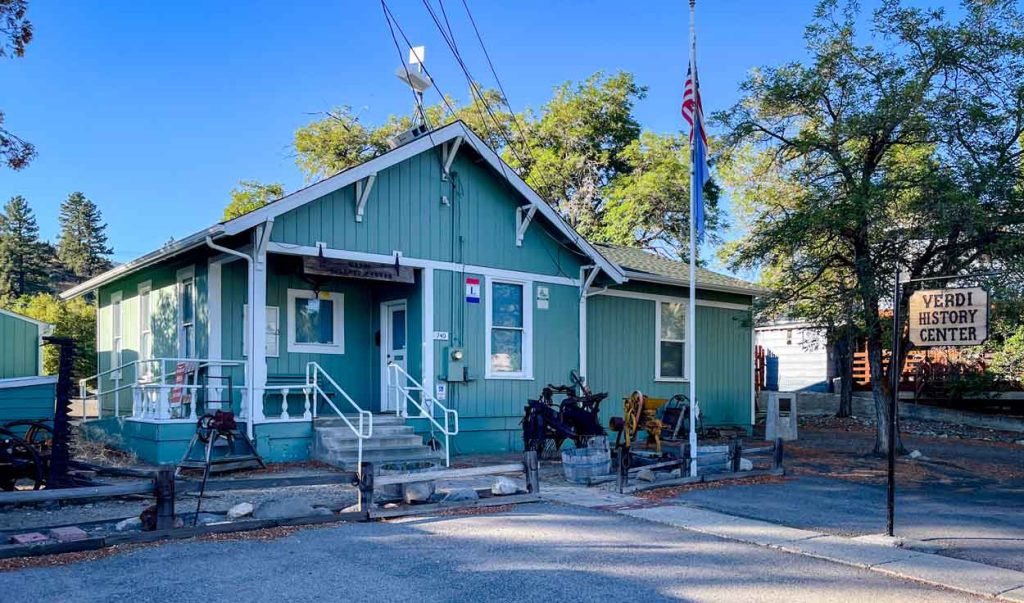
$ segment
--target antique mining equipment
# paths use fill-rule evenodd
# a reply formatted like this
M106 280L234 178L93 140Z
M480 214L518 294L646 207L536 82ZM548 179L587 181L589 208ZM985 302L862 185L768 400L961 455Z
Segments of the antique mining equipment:
M632 447L640 431L647 432L646 444L649 449L653 441L655 453L661 455L661 435L666 426L658 416L660 409L667 403L666 399L647 397L637 389L630 396L623 399L624 412L622 417L613 417L609 423L610 429L617 432L616 441L616 447L624 446L627 450Z

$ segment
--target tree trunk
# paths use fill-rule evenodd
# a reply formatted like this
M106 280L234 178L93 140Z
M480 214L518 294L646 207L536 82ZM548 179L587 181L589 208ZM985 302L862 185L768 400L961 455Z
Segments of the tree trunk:
M852 416L853 370L853 343L852 328L848 325L841 329L838 337L836 338L834 348L836 371L839 378L840 388L840 402L836 416L843 418Z

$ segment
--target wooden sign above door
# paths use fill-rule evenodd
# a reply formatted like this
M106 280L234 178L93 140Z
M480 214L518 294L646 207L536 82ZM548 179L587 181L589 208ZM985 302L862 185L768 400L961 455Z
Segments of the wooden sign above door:
M318 257L303 257L303 271L305 275L352 278L412 284L415 282L414 271L412 267L389 264Z

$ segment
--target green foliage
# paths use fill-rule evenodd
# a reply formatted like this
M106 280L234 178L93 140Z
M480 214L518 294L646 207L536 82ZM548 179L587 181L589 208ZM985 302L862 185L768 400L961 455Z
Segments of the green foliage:
M461 119L505 160L579 232L590 239L642 247L654 247L682 256L687 245L689 206L689 145L682 137L645 132L634 116L634 105L647 94L630 73L620 72L610 76L599 72L579 83L567 82L556 89L553 98L536 113L529 111L513 116L497 91L474 88L471 92L472 102L464 105L449 98L454 114L442 103L425 107L426 122L436 127ZM296 131L294 142L299 164L308 181L328 176L388 151L390 138L416 124L418 115L392 116L381 127L364 125L346 106ZM725 225L717 206L718 188L710 183L706 191L709 241L718 241L717 231Z
M231 190L231 201L224 211L222 220L227 221L238 217L260 208L275 200L284 196L283 184L277 183L265 184L252 180L243 180L239 182L239 187Z
M1024 325L1021 325L1008 337L1002 343L994 352L989 370L1000 379L1017 384L1024 384Z
M61 230L57 247L58 258L73 280L82 281L105 271L112 266L108 258L112 251L107 242L106 225L97 206L80 192L73 192L61 203L59 219Z
M26 17L27 0L0 0L0 58L11 57L23 57L26 45L33 39L33 25ZM0 110L0 158L10 169L19 170L26 166L36 154L35 147L2 127L6 116Z
M733 108L715 116L729 131L726 162L736 162L733 179L749 230L729 251L735 268L767 268L786 303L830 313L842 308L841 300L852 297L867 337L873 385L878 399L886 383L881 366L883 330L878 311L893 304L890 294L897 262L910 280L1012 266L1024 251L1024 239L1017 235L1024 226L1024 175L1021 146L1024 123L1024 46L1019 7L1009 0L968 3L961 21L951 22L941 10L911 9L898 0L886 0L871 17L872 39L858 33L859 5L855 1L824 0L806 34L810 57L807 61L756 70L742 86L744 96ZM910 288L897 303L906 304Z
M53 295L45 293L27 295L0 302L0 306L10 310L54 325L54 335L72 338L76 345L76 356L73 375L76 380L96 373L96 363L95 328L96 320L95 307L80 298L63 302ZM49 374L57 374L58 350L53 346L47 346L44 350L44 373Z
M0 214L0 294L15 296L34 293L46 290L48 286L51 263L50 247L39 240L39 230L33 212L24 198L19 195L10 199Z

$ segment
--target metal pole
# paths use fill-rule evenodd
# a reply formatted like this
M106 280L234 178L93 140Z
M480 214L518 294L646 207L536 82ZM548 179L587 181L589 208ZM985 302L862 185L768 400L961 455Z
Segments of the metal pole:
M900 323L900 301L901 293L899 264L897 263L894 288L892 340L892 349L889 366L890 370L891 398L888 410L887 449L887 516L886 535L890 537L894 536L895 477L895 450L897 405L901 368L899 361Z
M697 252L695 218L697 177L694 148L691 143L689 245L689 298L687 322L687 342L686 365L689 390L690 411L689 432L690 466L690 476L697 476L697 461L695 357L696 257ZM695 24L695 0L690 0L690 36L691 40L690 71L694 81L694 93L696 96L696 82L695 59L696 47ZM698 118L695 106L694 117L694 128L698 127ZM693 137L700 136L699 132L695 132ZM661 312L659 303L656 311Z

